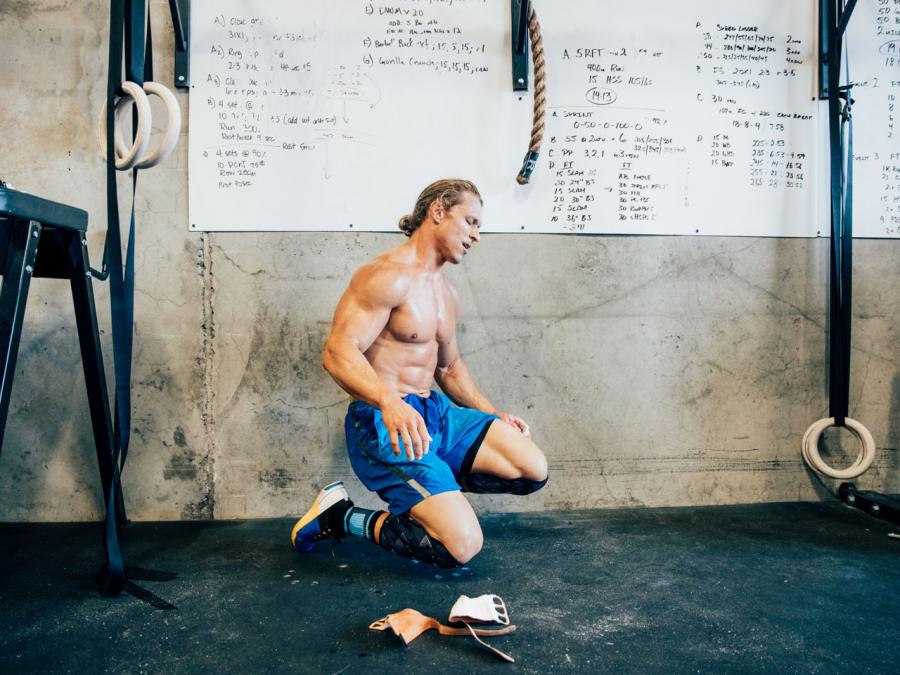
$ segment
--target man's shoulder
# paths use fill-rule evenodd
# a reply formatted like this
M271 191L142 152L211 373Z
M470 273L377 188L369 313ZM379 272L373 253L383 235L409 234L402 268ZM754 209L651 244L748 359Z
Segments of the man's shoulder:
M358 269L351 280L350 289L361 298L377 304L389 304L393 306L399 306L408 296L418 272L415 268L401 261L392 259L386 255L382 255Z
M423 273L420 267L409 263L405 259L393 256L391 251L378 256L373 260L361 266L354 275L354 280L360 278L368 282L376 282L381 281L405 283L410 283Z

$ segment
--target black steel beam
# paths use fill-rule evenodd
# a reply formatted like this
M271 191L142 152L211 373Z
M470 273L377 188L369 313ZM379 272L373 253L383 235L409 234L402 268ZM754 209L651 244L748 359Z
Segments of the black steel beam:
M512 28L511 35L513 91L528 91L528 73L529 69L528 58L528 26L529 0L511 0L511 22Z

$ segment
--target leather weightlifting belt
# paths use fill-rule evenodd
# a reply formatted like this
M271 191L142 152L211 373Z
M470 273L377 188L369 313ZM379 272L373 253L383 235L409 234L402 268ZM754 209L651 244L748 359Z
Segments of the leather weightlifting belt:
M472 636L480 645L507 662L514 663L514 658L490 645L479 637L503 635L516 631L516 625L510 625L505 603L498 595L483 595L476 598L460 597L451 609L449 623L463 624L460 626L451 626L442 624L436 619L426 616L414 609L408 608L389 615L374 622L369 626L370 630L385 631L389 629L407 646L420 635L428 630L433 629L443 636ZM500 626L496 628L473 627L473 624Z

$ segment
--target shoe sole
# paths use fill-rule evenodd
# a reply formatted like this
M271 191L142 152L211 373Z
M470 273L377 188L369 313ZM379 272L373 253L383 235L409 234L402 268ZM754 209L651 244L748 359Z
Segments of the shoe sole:
M310 543L301 547L297 545L296 538L300 530L337 502L343 499L348 499L349 497L340 480L324 487L318 494L313 504L307 512L295 525L292 529L291 538L292 547L301 552L309 552L315 545L315 543Z

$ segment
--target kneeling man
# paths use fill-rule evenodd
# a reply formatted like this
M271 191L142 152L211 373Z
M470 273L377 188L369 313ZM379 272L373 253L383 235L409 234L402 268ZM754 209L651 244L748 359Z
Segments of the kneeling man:
M459 311L457 292L444 275L445 263L459 264L480 240L482 201L476 186L466 180L441 180L427 187L418 198L413 213L400 219L400 228L410 239L359 269L337 305L325 350L324 367L352 399L344 423L350 463L361 482L388 503L388 512L355 508L341 482L328 485L317 496L310 510L294 526L291 537L295 549L308 552L318 541L350 535L364 537L394 553L447 568L466 564L482 548L482 534L475 512L461 492L529 494L543 487L548 480L546 457L531 440L527 424L517 416L498 411L477 388L459 353L455 327ZM435 380L444 393L431 390Z

